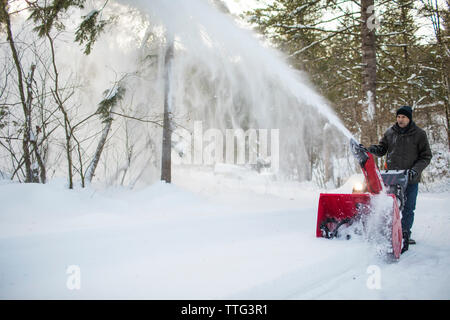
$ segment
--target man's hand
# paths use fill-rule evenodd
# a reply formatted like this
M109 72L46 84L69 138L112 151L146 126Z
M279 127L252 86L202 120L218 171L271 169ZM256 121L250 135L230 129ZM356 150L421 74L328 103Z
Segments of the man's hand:
M410 169L408 173L408 177L409 181L415 181L416 177L417 179L418 174L414 169Z
M368 151L366 147L362 144L359 144L359 147L365 151L367 152Z

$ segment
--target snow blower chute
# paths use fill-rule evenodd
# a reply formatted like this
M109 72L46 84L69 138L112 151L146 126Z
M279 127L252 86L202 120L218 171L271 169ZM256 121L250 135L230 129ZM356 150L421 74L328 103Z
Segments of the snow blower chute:
M374 214L374 209L371 202L375 195L386 192L388 197L393 197L392 208L388 214L392 216L388 220L388 231L386 235L388 242L392 246L387 253L397 259L400 257L402 246L402 240L401 217L400 212L403 208L404 200L404 194L408 181L408 174L407 170L392 170L380 172L377 167L372 155L363 146L359 144L352 138L350 144L352 153L358 161L362 169L365 179L365 185L363 190L355 190L350 194L333 194L321 193L319 198L318 213L316 233L316 237L334 238L339 236L339 229L344 226L349 226L356 220L367 215Z

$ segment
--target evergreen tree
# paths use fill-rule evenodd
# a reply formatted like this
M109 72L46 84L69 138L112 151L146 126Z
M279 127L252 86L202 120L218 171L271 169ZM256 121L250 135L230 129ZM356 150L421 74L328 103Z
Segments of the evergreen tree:
M413 53L419 48L419 40L416 35L418 28L413 18L414 2L409 0L399 0L386 3L383 8L384 14L379 28L378 45L378 63L379 67L378 76L378 115L377 119L378 127L378 137L394 120L395 116L394 112L401 105L409 105L413 106L417 100L416 91L417 82L416 57Z
M363 90L358 92L365 82L363 78L363 71L367 64L363 59L361 24L361 2L349 1L339 1L275 0L272 4L249 13L250 21L278 47L289 55L294 67L307 71L319 91L333 103L335 109L349 129L356 135L369 136L370 143L374 143L392 121L397 107L407 104L416 108L416 118L423 126L431 124L432 118L426 113L437 111L446 118L446 128L448 136L449 66L448 28L443 27L448 23L448 0L446 8L439 8L435 2L430 0L421 0L422 6L417 1L407 0L385 1L373 1L375 8L366 5L366 28L370 22L376 37L376 71L371 70L372 86L377 98L373 129L369 132L363 132L363 128L369 126L363 123L364 114L361 107L366 97ZM434 27L435 44L417 36L418 27L416 20L422 15L429 17ZM375 12L379 20L373 27ZM302 13L299 21L298 13ZM376 82L373 81L376 72Z

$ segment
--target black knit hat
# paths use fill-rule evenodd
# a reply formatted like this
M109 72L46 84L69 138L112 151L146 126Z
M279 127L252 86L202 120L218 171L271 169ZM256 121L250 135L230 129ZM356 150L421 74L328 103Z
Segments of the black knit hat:
M412 108L409 106L403 106L399 108L396 113L397 117L400 114L404 115L408 117L411 122L412 120Z

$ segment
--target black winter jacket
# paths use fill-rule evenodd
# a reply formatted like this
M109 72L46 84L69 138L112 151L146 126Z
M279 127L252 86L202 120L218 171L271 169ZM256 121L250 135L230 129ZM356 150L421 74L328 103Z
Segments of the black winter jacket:
M415 180L408 183L418 183L420 180L422 171L429 165L432 155L427 136L425 131L417 126L413 121L407 128L400 128L397 123L395 124L386 131L383 137L379 142L379 145L374 145L374 154L380 157L387 154L387 170L398 170L411 169L415 170L418 174Z

